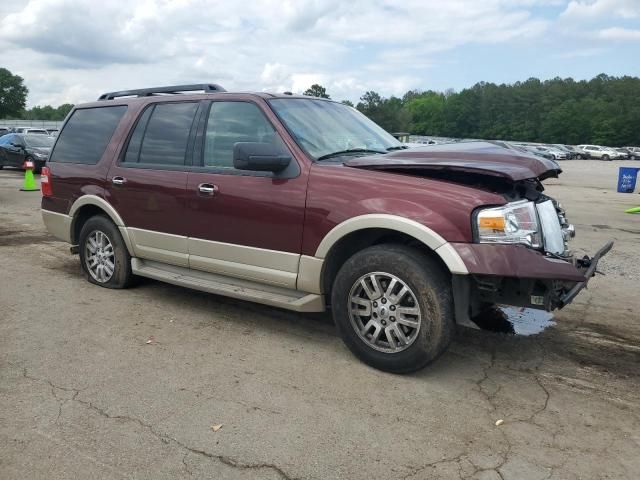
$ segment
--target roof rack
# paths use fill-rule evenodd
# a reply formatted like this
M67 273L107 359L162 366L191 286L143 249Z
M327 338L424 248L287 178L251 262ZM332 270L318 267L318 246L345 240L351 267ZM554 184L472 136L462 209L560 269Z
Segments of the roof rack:
M192 85L182 85L157 87L142 89L118 91L105 93L99 96L98 100L112 100L121 97L141 97L152 96L158 94L175 94L185 92L202 91L206 93L225 92L226 90L218 84L196 84Z

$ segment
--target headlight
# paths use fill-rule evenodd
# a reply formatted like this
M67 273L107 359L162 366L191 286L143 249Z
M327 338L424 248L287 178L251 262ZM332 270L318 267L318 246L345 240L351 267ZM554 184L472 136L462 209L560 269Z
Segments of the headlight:
M537 215L534 203L526 200L522 200L500 207L483 209L479 211L476 217L476 227L478 234L478 241L481 243L524 244L534 248L541 248L541 238Z

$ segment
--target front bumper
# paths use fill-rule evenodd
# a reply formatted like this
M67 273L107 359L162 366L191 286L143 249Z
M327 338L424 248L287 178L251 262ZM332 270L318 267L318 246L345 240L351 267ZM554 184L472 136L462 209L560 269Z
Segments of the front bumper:
M562 308L570 303L584 289L595 272L600 259L610 251L613 245L611 240L596 252L593 257L586 256L579 260L557 258L523 246L514 245L452 244L469 271L469 275L453 275L453 289L457 323L471 325L470 319L477 315L488 304L500 304L540 309L550 311Z

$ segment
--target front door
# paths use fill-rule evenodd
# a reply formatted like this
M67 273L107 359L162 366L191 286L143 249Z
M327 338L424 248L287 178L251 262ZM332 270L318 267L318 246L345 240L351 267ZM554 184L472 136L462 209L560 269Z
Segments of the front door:
M131 238L135 256L151 260L187 267L188 263L186 207L185 198L187 178L187 148L192 139L192 128L199 102L154 103L147 107L141 115L120 159L109 170L107 178L107 199L121 215Z
M25 152L25 143L24 138L20 135L14 134L7 144L4 146L7 162L8 165L17 167L22 168L26 157Z
M187 184L187 202L189 214L189 261L192 268L223 274L289 288L295 288L300 257L306 194L306 179L295 159L292 173L283 176L267 172L253 172L237 170L233 165L233 147L236 142L256 142L276 144L285 153L290 154L281 137L259 106L251 101L214 101L205 115L202 130L196 140L194 167L189 174Z

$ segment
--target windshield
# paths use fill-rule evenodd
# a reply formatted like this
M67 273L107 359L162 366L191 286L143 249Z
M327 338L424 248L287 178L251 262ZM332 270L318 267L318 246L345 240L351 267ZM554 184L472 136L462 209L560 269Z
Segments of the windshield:
M51 148L54 142L54 138L42 135L35 134L37 135L25 135L24 138L26 145L30 147L43 148Z
M300 146L314 159L335 153L350 150L386 151L391 148L403 146L395 138L355 109L342 104L323 100L292 98L270 100L271 106Z

